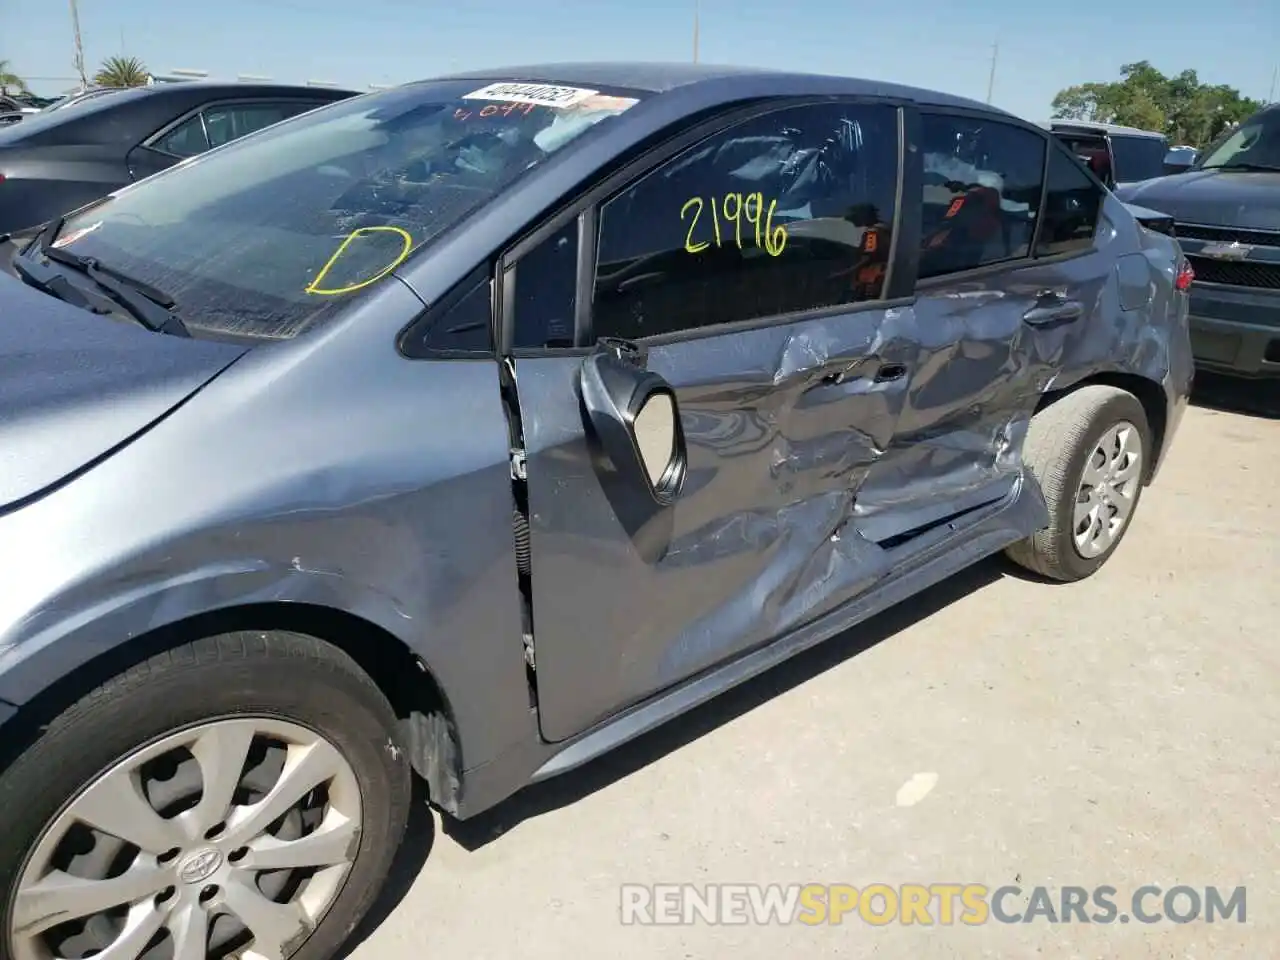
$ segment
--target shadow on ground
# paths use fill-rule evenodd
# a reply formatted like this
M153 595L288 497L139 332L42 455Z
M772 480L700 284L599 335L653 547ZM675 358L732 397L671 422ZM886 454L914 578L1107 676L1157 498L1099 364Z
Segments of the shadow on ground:
M434 844L436 832L435 819L429 806L426 786L415 778L413 800L407 830L387 879L373 906L336 955L334 960L346 960L398 907L407 895L426 861Z
M1001 559L992 557L911 599L805 652L676 719L570 773L531 786L491 810L463 822L443 817L443 831L466 849L475 850L496 839L527 819L569 805L622 779L759 706L817 676L968 595L1013 572Z
M440 816L442 830L466 850L476 850L500 837L526 820L574 803L622 779L775 698L795 688L1005 576L1021 576L1021 571L1001 557L992 557L828 641L723 694L713 700L570 773L526 788L491 810L466 821ZM388 880L375 905L336 958L345 960L392 914L407 895L429 855L436 836L436 815L428 805L425 786L415 781L415 797L409 827Z
M1219 411L1271 419L1280 419L1280 380L1249 380L1197 372L1191 403L1201 407Z

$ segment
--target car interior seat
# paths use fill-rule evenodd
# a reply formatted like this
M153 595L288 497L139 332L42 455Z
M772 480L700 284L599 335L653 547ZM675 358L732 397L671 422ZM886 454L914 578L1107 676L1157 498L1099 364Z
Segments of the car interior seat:
M939 224L925 236L922 246L922 268L926 275L949 272L979 263L996 261L1007 256L1008 239L998 191L990 187L974 184L966 192L952 201Z

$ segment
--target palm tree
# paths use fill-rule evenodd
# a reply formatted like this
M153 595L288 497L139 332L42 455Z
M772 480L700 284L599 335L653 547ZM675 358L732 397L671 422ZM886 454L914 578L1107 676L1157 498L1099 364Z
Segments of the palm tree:
M24 81L9 69L9 61L0 59L0 95L7 95L11 89L20 93L25 93L28 89Z
M106 59L94 78L94 83L100 86L118 88L143 86L147 84L149 75L145 66L138 58L113 56Z

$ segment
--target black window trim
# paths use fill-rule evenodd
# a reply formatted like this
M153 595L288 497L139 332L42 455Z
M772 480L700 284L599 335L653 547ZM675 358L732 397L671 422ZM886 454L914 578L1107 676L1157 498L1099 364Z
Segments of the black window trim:
M205 111L216 107L247 105L297 104L310 105L315 109L332 101L293 96L291 97L242 97L211 100L188 110L175 119L167 123L145 138L131 149L145 148L163 156L172 157L180 160L188 158L157 147L156 143L194 117L199 117L206 143L209 143L208 131L204 116ZM215 149L210 145L208 149Z
M499 311L499 294L490 265L484 263L472 269L431 305L419 311L409 323L404 326L396 338L396 349L404 358L412 360L462 360L493 359L494 351L490 348L473 350L440 348L427 346L425 342L436 325L440 322L477 287L483 283L488 283L490 304L489 317L489 341L495 342L496 332L494 320Z
M168 124L136 145L133 149L142 148L163 156L181 160L189 158L164 149L156 145L172 133L193 119L199 119L206 145L209 144L208 132L204 121L201 107L187 112L177 119ZM206 151L212 148L206 146Z
M989 122L997 122L1033 133L1046 142L1041 176L1042 182L1036 221L1027 256L1007 259L965 270L915 280L915 292L927 292L959 282L978 280L1007 271L1045 264L1057 264L1090 255L1097 251L1096 237L1104 215L1105 201L1110 192L1095 174L1050 131L1015 116L972 108L935 105L921 105L918 112L921 119L926 115L956 116ZM1036 256L1047 196L1049 167L1051 151L1056 149L1085 175L1103 195L1091 245L1083 249L1045 256ZM913 166L923 178L923 152L917 149L912 155L915 159Z
M590 315L596 261L599 206L628 186L690 147L735 125L782 110L829 104L859 104L894 108L898 115L898 182L895 200L904 195L904 115L914 104L901 98L831 94L827 95L774 97L726 109L686 127L592 185L568 203L547 215L532 229L506 247L496 263L495 276L500 292L500 336L496 342L499 355L523 358L590 353L595 344ZM578 293L575 320L575 347L513 349L515 288L520 258L576 217L579 223ZM698 328L642 338L645 345L659 345L804 322L829 316L873 309L888 309L913 302L914 294L898 298L839 305ZM895 211L893 229L896 237L902 216L900 204ZM892 258L886 276L886 291L897 265ZM891 240L891 258L901 249ZM582 245L583 238L593 241L587 246Z

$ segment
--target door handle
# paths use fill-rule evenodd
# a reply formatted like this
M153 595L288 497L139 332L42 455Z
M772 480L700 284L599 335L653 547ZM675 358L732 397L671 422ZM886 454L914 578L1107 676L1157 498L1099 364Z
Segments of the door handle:
M874 381L878 383L889 382L898 380L905 376L907 371L906 365L901 363L884 363L877 371L874 377Z
M907 374L906 364L880 361L877 357L867 357L851 364L842 370L830 373L822 377L821 383L828 386L841 384L850 379L868 379L876 383L888 382L900 379Z
M1039 326L1059 322L1073 321L1081 317L1084 311L1083 304L1079 301L1056 298L1048 302L1043 302L1025 312L1022 317L1024 322L1033 326Z

